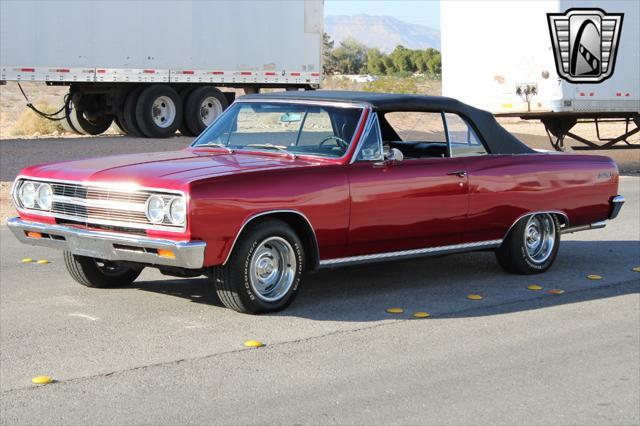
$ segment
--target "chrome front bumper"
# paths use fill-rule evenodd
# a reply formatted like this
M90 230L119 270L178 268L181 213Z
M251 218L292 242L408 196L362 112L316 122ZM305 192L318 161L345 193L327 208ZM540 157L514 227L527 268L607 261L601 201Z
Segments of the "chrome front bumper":
M68 226L28 222L16 217L8 220L7 225L18 239L25 244L48 247L69 251L73 254L114 261L128 261L154 265L162 265L193 269L198 269L203 267L206 243L198 241L190 242L182 242L106 232L81 229ZM173 253L173 257L160 255L158 250L167 250ZM42 235L36 238L28 236L29 231L38 233Z

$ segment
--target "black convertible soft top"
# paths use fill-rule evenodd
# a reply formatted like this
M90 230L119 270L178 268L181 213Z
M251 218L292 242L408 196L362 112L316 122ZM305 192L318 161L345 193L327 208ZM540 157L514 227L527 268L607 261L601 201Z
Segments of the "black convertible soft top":
M332 91L318 90L316 91L288 91L263 94L253 94L244 96L239 100L252 99L260 99L266 101L270 99L279 100L285 99L356 103L362 103L370 105L374 110L382 113L398 111L427 112L452 112L464 117L474 126L487 145L491 154L511 154L534 153L535 151L527 146L499 125L492 114L486 111L478 109L454 99L445 97L416 95L344 91Z

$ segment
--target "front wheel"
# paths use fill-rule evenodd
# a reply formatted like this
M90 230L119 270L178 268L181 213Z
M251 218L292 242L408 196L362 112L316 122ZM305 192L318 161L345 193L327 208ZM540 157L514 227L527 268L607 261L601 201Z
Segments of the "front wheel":
M560 229L558 221L554 215L546 213L532 215L521 219L511 230L502 244L496 251L496 256L499 263L506 271L518 274L534 274L543 272L550 268L557 255L560 242Z
M140 274L142 269L134 269L115 263L89 257L75 255L70 252L64 251L63 255L66 268L73 279L84 286L98 288L106 288L121 287L131 285Z
M305 264L305 258L302 243L294 231L284 222L277 220L267 220L247 228L240 238L227 264L214 268L213 279L217 294L224 305L239 312L256 314L279 311L285 308L294 300L301 282Z

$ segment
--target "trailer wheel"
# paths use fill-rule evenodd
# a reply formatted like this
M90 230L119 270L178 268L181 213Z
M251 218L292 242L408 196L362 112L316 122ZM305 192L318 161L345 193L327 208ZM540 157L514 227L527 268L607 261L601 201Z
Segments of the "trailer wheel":
M127 133L122 124L118 116L119 115L115 115L113 119L113 124L114 122L117 131L121 134L126 135Z
M153 138L164 138L169 137L175 133L181 123L183 112L182 103L179 95L173 88L163 85L154 85L144 89L140 94L136 106L136 121L142 132L145 136Z
M102 114L92 114L86 111L81 111L77 108L74 108L70 114L70 119L74 129L75 129L82 134L91 135L97 135L105 132L111 125L113 121L113 116Z
M60 120L61 125L64 130L70 133L77 134L83 134L76 129L71 121L71 113L75 107L72 101L70 100L64 112L65 116L64 120Z
M179 94L182 101L184 114L186 115L186 104L189 94L195 89L192 87L186 87L179 90ZM183 115L183 119L181 124L179 127L179 132L184 136L191 137L198 136L190 130L187 124L186 118Z
M118 119L123 129L127 135L137 137L144 137L137 124L136 117L136 105L140 93L145 87L138 87L130 91L126 97L122 107L118 112Z
M224 94L215 87L206 86L195 89L188 96L185 106L185 120L189 129L195 134L198 135L204 131L227 107L228 103Z

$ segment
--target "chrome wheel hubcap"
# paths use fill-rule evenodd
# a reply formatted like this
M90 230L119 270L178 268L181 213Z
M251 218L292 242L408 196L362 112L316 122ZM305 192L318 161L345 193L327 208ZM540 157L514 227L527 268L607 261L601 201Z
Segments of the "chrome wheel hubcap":
M176 116L176 108L175 104L172 99L166 96L160 96L153 102L152 109L152 117L154 121L157 126L162 128L166 128L170 126L174 123Z
M200 109L200 116L203 123L207 126L211 124L222 112L222 105L218 99L214 97L208 97L203 100Z
M554 249L556 232L555 223L551 215L548 214L532 215L528 220L524 232L525 246L527 257L532 261L536 263L543 263L548 259Z
M294 282L297 264L295 253L289 242L280 237L269 237L261 242L257 247L250 260L250 283L253 290L257 297L268 302L273 302L282 299L288 292Z

